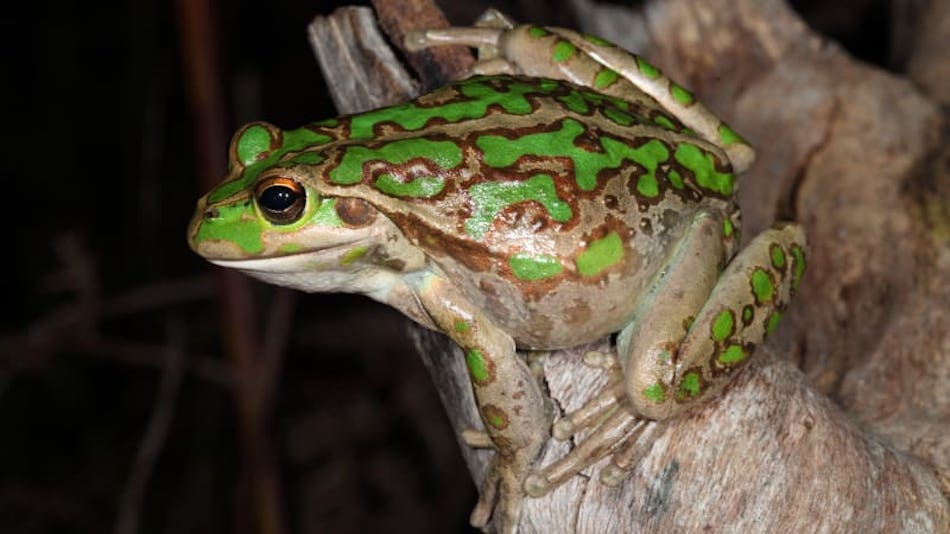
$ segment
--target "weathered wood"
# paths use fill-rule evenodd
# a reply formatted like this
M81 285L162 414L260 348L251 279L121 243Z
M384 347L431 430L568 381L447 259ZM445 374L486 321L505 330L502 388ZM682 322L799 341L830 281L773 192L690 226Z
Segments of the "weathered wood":
M316 16L308 29L309 39L337 109L341 113L352 113L406 100L416 95L419 90L380 33L372 10L368 8L348 7L338 9L330 16Z
M626 11L629 23L617 24L619 11L603 17L595 7L579 2L582 22L607 21L613 24L583 28L623 44L632 27L644 29L632 42L670 75L688 86L757 146L760 160L741 180L746 239L778 219L796 218L805 224L814 250L804 284L778 332L722 395L669 424L619 488L599 484L597 469L589 470L543 498L528 500L521 525L522 532L816 532L950 532L950 510L932 466L862 431L840 408L810 386L833 395L867 427L936 464L946 481L950 415L950 332L946 200L931 194L948 191L946 169L931 165L940 143L938 109L906 81L854 61L836 46L811 33L780 0L673 0L647 4L645 16ZM462 353L440 334L417 329L413 333L457 431L478 424ZM576 408L604 383L603 372L581 363L585 351L610 349L606 339L599 344L551 354L544 362L545 380L559 412ZM350 57L343 48L365 49L369 45L346 42L376 29L365 22L353 36L335 35L329 20L310 30L313 41L336 40L340 58ZM394 73L399 65L335 59L324 52L325 72L371 79L352 70L362 65ZM478 480L490 453L461 447L467 462ZM571 443L551 442L542 461L547 464L569 450ZM355 89L346 83L336 99L349 101ZM374 58L388 57L374 48L383 40L371 37ZM398 91L372 105L401 100Z

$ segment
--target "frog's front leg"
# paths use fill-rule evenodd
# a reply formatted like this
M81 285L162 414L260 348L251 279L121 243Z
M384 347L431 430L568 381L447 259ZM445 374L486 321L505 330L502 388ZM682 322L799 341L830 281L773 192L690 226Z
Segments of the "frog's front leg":
M494 506L501 514L502 532L514 532L517 528L525 492L523 485L548 437L550 422L541 388L534 374L516 352L514 340L482 312L468 302L448 280L435 274L426 274L419 279L416 290L422 304L438 328L451 337L464 350L478 410L495 452L482 486L479 501L472 513L471 522L474 527L485 527Z
M636 419L665 421L720 390L766 336L773 330L803 274L805 242L801 228L795 224L775 227L760 234L719 273L719 266L725 250L719 217L702 211L693 220L658 276L638 304L633 319L618 337L617 347L623 372L621 382L610 387L602 396L629 405L604 421L568 455L529 478L527 485L530 495L539 496L611 452L616 452L611 466L601 474L601 480L617 482L632 464L632 454L644 448L638 441L658 434L657 425L637 426ZM566 423L557 425L574 431L582 426L578 421L596 419L583 410L614 408L600 399L601 407L586 406L580 410L584 417L568 416ZM585 446L587 441L599 442L625 428L638 430L610 448Z

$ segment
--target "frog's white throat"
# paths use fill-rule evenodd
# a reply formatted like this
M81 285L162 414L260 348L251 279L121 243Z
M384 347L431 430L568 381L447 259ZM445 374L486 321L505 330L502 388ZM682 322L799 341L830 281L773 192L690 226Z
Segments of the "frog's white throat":
M328 254L326 249L274 257L234 260L208 260L213 264L232 269L236 269L250 276L266 282L307 292L349 292L371 294L379 290L380 281L373 273L376 269L369 265L353 265L345 268L340 265L338 254Z

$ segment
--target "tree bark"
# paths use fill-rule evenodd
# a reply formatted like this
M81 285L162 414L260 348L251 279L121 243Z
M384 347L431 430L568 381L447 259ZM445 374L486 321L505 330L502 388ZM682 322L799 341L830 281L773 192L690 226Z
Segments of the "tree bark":
M805 226L812 248L808 272L781 328L721 395L668 424L620 487L608 488L598 481L599 464L542 498L526 501L521 532L950 532L950 480L950 220L950 157L939 107L909 81L855 61L834 44L812 33L781 0L673 0L647 3L642 13L616 7L598 7L576 0L581 28L639 52L687 87L758 147L758 163L739 179L746 240L778 220L796 219ZM310 33L325 73L344 88L334 97L345 113L405 100L415 86L378 34L367 10L345 10L315 21ZM412 332L456 430L479 426L462 352L442 335L417 328ZM559 414L577 408L605 383L605 374L582 363L585 352L613 350L608 339L592 345L553 353L544 359L544 379ZM945 92L946 85L929 81L928 62L946 66L948 52L921 38L919 54L911 53L911 73L922 73L922 86ZM397 42L421 20L405 9L384 9L385 25ZM474 477L479 481L491 453L459 444ZM551 441L540 461L545 465L565 454L575 443ZM945 29L946 19L926 24ZM946 105L946 94L933 94Z

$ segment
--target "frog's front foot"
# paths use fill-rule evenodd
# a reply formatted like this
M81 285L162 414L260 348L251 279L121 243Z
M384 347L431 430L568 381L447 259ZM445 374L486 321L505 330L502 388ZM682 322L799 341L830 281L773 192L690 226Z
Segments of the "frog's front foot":
M601 481L609 485L615 485L621 482L636 462L650 446L658 433L659 425L655 422L638 417L627 403L621 368L616 356L612 353L590 352L584 355L584 363L589 366L602 369L609 374L608 385L597 395L591 398L580 408L565 415L553 425L552 434L554 438L562 441L577 437L577 445L568 454L533 474L526 480L526 492L533 497L540 497L578 473L607 456L612 455L611 462L600 474Z
M493 511L498 514L500 525L499 532L514 534L517 530L524 501L526 497L525 482L532 470L545 440L542 435L537 440L533 440L527 445L517 449L499 445L495 445L495 453L487 470L483 481L478 501L470 517L470 524L477 528L484 528L488 523ZM475 432L465 432L462 437L472 446L485 445L487 434Z
M554 428L554 438L564 440L580 435L581 431L593 426L593 431L577 440L577 444L568 454L531 475L524 485L529 496L540 497L607 456L611 455L611 463L600 472L600 480L608 485L615 485L621 482L643 454L648 450L659 433L660 425L655 421L644 419L636 415L624 403L608 400L613 394L613 386L609 386L603 393L589 402L582 410L598 413L598 422L590 425L586 420L578 425L573 413L558 421Z

